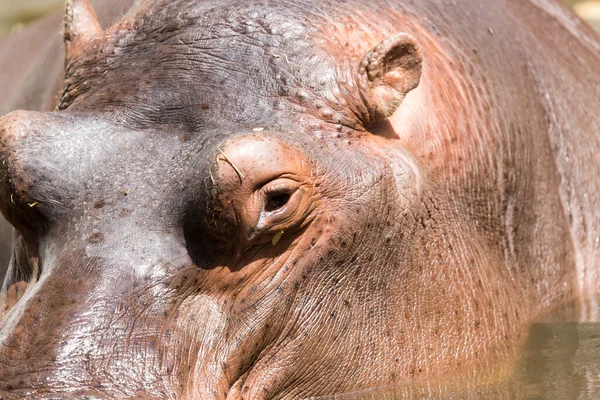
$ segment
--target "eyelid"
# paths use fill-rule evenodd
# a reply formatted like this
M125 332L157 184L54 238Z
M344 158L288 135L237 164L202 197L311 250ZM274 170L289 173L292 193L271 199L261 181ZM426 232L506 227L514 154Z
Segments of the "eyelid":
M276 185L278 186L271 187L266 189L265 192L266 200L267 200L271 197L277 196L278 195L287 194L291 195L292 194L299 188L297 187L291 187L287 185Z
M274 181L268 183L262 187L262 191L267 195L274 195L288 193L290 194L297 190L301 185L301 183L295 180L288 178L279 178Z
M259 184L255 186L255 191L265 190L269 190L269 188L273 186L277 186L280 184L284 185L285 184L281 181L285 181L291 185L300 184L301 180L296 176L288 173L280 174L279 175L273 176L260 182Z

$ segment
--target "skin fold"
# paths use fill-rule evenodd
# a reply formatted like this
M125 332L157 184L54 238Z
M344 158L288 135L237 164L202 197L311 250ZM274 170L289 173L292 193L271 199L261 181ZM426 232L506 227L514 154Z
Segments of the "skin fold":
M508 360L524 339L531 323L565 304L573 304L572 319L597 321L600 226L600 117L589 110L600 109L600 43L596 34L556 1L460 1L242 1L161 0L129 3L117 12L112 2L67 1L63 30L64 52L46 52L36 65L65 65L2 103L2 110L13 111L0 120L0 211L16 229L12 257L0 300L0 397L5 398L276 399L332 395L439 377L471 366ZM60 89L58 96L31 103L51 83ZM16 47L3 43L2 58Z

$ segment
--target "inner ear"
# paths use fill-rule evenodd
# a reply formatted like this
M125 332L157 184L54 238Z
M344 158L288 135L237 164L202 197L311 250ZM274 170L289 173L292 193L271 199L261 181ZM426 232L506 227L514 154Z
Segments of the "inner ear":
M358 67L357 78L361 92L361 97L367 110L363 123L369 125L383 120L391 116L400 105L407 93L417 87L420 81L422 62L422 57L419 44L413 36L406 33L398 33L387 38L365 54Z

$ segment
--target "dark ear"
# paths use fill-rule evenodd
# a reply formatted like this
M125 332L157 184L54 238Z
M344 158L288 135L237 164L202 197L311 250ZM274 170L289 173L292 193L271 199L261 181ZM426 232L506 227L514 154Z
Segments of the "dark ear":
M103 31L92 6L88 0L67 0L66 3L63 32L66 54L66 63L89 42L93 39L101 35Z
M418 86L421 77L422 57L419 44L414 37L406 33L399 33L390 36L365 54L359 65L357 79L361 92L361 96L368 114L363 122L366 125L381 121L391 116L401 103L407 93Z

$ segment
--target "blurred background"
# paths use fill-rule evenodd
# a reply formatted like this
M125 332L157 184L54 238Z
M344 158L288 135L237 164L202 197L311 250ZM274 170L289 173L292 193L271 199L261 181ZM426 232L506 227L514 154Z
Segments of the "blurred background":
M48 13L61 8L65 0L0 0L0 36L4 36L16 32L32 21ZM590 22L593 27L600 31L600 0L562 0L574 8L575 12Z
M562 0L566 3L572 6L577 14L588 21L596 30L600 32L600 0ZM0 2L3 1L5 0L0 0Z

